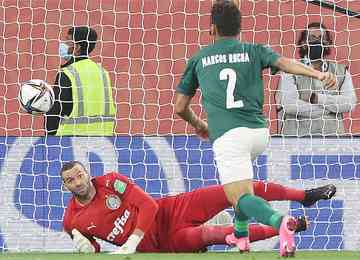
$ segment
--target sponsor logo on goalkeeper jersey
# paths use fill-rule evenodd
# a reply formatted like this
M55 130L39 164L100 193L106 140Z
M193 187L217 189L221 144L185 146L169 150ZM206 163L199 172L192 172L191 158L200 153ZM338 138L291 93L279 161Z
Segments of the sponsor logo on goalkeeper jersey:
M114 190L121 194L123 194L125 192L127 185L125 182L119 180L115 180L114 184L113 187L114 185Z
M108 195L106 199L106 206L110 209L115 210L119 208L121 204L121 201L119 197L115 195Z
M108 234L107 239L109 241L114 241L117 236L124 233L124 228L128 220L130 215L130 210L129 212L126 208L124 212L121 216L119 216L114 222L114 226L111 232Z

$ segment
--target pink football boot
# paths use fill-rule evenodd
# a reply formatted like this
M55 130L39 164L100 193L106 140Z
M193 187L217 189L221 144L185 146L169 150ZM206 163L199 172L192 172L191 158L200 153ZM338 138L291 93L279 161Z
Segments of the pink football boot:
M231 246L236 246L240 249L238 250L242 253L251 251L250 250L250 244L249 237L245 237L237 238L235 237L234 233L227 235L225 238L227 244Z
M290 257L295 255L295 245L294 234L297 227L297 221L294 217L290 216L284 216L279 230L280 244L280 256L286 257Z

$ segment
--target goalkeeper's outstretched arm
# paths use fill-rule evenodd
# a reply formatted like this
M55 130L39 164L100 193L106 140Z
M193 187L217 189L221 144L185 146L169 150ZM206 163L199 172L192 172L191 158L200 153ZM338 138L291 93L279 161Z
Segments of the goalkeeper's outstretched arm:
M137 222L134 230L132 234L128 237L127 241L111 254L130 254L135 253L138 245L139 245L145 234L150 228L154 222L156 215L158 211L158 205L153 198L139 187L134 185L131 190L127 196L129 198L131 198L131 203L138 208Z

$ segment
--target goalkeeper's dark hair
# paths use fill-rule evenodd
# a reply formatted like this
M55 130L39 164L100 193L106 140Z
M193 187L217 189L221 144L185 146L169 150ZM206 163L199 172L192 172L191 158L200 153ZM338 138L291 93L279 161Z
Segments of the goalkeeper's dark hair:
M298 51L301 58L304 58L308 53L307 47L308 45L307 41L309 36L309 31L311 31L311 29L323 29L325 33L324 36L325 41L326 39L326 44L324 47L324 56L328 56L331 52L331 47L333 44L333 40L331 36L330 30L322 23L318 22L313 22L308 25L306 29L302 31L299 38L297 42Z
M64 172L69 170L73 168L77 165L81 165L84 169L86 169L84 165L79 161L73 160L75 161L71 161L64 163L60 171L60 175L62 178L63 172Z
M94 49L96 45L97 38L97 34L95 30L89 27L85 26L79 26L77 27L71 27L68 31L68 33L72 38L76 44L80 45L80 55L84 56L88 56Z
M211 24L214 24L216 26L219 36L236 36L240 33L241 27L241 14L239 9L237 5L231 0L217 0L213 5L211 11Z

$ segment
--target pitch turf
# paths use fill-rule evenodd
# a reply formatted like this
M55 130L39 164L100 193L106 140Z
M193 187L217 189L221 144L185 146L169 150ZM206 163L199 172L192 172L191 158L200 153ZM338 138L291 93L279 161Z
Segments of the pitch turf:
M126 256L101 254L94 255L86 254L69 254L47 253L0 253L0 260L110 260L114 259L121 260L188 260L192 259L197 260L275 260L273 259L279 260L280 258L276 251L272 252L255 252L248 254L241 254L232 252L226 253L210 253L188 254L138 254ZM348 251L334 252L316 251L318 252L298 252L294 260L360 260L360 251L352 252Z

